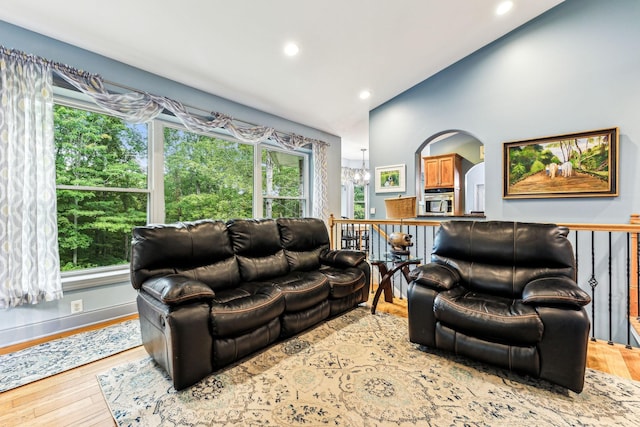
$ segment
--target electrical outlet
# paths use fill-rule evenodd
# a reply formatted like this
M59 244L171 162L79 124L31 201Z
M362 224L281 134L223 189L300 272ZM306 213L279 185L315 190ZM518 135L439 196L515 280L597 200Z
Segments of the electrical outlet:
M71 314L80 313L83 311L83 301L81 300L73 300L75 301L71 301Z
M371 207L370 210L370 214L374 214L376 213L376 209L375 207Z

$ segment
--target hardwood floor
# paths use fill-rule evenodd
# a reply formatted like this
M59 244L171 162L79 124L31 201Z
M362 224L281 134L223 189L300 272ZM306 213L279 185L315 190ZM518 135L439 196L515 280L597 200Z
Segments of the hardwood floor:
M138 347L118 354L0 394L0 426L115 426L114 422L97 382L96 375L105 371L112 367L145 357L146 353L143 347ZM628 349L620 345L610 345L600 341L588 343L588 367L623 377L640 380L640 348ZM403 317L407 316L406 299L394 299L394 303L385 303L382 297L377 308L377 312L387 312Z
M115 425L96 379L96 375L105 371L114 366L136 360L146 356L145 349L141 346L101 360L53 376L0 394L0 426L111 426Z

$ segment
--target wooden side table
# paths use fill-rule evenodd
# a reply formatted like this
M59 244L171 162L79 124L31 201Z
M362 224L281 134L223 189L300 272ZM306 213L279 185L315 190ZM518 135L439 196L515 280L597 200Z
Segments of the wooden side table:
M399 270L403 273L405 279L409 284L410 280L409 274L410 272L410 265L416 265L421 263L422 259L420 258L397 259L390 258L382 260L374 259L369 262L377 267L382 277L374 297L370 313L375 314L377 304L381 294L384 290L385 300L387 302L393 302L392 276Z

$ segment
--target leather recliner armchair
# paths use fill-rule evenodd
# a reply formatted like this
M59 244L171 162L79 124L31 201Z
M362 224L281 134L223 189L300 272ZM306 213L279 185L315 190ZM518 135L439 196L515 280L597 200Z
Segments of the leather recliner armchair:
M448 351L555 383L579 393L583 389L590 321L584 308L592 300L575 282L575 259L567 228L555 225L498 221L449 221L442 223L435 238L431 262L412 270L408 294L409 338L411 342Z

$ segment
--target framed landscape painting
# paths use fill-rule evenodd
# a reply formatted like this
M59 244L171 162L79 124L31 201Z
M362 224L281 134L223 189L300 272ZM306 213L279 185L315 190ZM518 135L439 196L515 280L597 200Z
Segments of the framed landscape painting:
M405 164L397 164L399 165L394 165L375 168L375 193L394 192L406 192L405 176L406 170Z
M549 198L572 197L610 197L618 195L618 127L598 130L503 143L503 198Z

